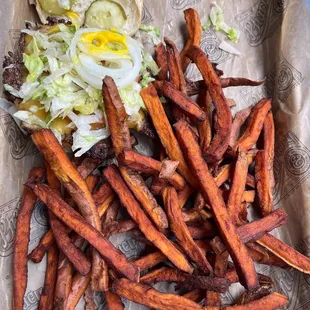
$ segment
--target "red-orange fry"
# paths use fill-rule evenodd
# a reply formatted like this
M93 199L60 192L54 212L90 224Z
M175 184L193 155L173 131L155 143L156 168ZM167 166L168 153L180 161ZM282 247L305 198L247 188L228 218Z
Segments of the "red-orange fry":
M213 68L211 63L206 55L200 48L196 46L191 46L188 50L185 55L191 59L196 65L201 73L206 84L214 105L215 106L216 116L214 124L215 134L208 149L205 154L207 161L213 163L217 162L220 160L227 149L229 141L232 122L231 110L229 105L223 93L220 79Z
M28 248L30 237L30 223L32 212L36 202L37 198L35 194L32 190L28 188L24 188L22 196L21 204L16 223L16 229L14 242L13 247L13 309L19 310L23 310L23 306L24 302L23 300L27 285L27 272L28 274L27 259ZM34 177L42 180L44 175L44 169L40 168L32 168L29 173L29 179Z
M122 204L127 210L130 215L133 219L138 225L140 229L147 239L153 243L157 247L180 269L186 272L192 273L193 269L186 259L184 255L178 250L175 247L163 234L156 229L140 207L136 199L131 193L129 189L121 177L117 167L115 165L111 165L104 170L104 175L116 193L117 193Z
M163 190L163 198L166 212L170 223L170 227L177 239L179 244L185 251L194 263L195 262L200 269L204 274L208 274L212 272L212 268L210 264L207 260L205 255L198 246L194 243L193 239L190 234L188 228L183 219L181 210L179 207L177 194L176 190L172 187L168 187Z
M164 45L162 44L164 43L160 43L156 46L155 51L155 56L156 62L160 70L157 76L159 80L167 80L168 74L168 67L166 50Z
M242 135L237 141L234 147L234 151L236 151L240 145L245 152L246 152L252 148L255 143L256 143L263 128L264 121L267 114L271 108L271 100L267 99L262 99L254 106L250 114L247 127L245 131Z
M125 276L134 280L138 280L139 278L138 268L128 261L122 252L115 248L109 241L105 239L101 233L92 226L86 222L84 218L77 212L68 205L46 185L42 184L35 184L27 183L27 186L30 186L36 194L47 206L59 218L68 226L75 231L95 248L96 248L103 258L105 258L110 265L112 267Z
M180 119L175 125L175 128L178 140L192 170L195 174L200 184L200 187L204 198L210 202L210 206L221 236L235 264L240 280L241 284L245 286L248 290L255 289L258 285L257 275L256 273L253 262L249 256L245 246L242 242L237 232L235 227L231 221L226 207L221 194L202 156L199 146L196 142L187 122Z
M39 305L38 309L41 310L52 310L53 306L54 294L56 282L57 273L58 259L59 251L56 245L52 245L49 249L47 253L47 265L44 284L39 303Z
M105 294L106 302L108 310L123 310L124 308L124 306L122 302L120 297L116 294L111 292L112 291L106 291Z

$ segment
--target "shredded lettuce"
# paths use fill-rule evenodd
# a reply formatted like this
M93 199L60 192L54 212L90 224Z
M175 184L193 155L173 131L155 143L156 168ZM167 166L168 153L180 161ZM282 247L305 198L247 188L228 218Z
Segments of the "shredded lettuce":
M206 24L202 26L202 30L206 30L210 27L212 23L210 18L209 18Z
M130 116L139 112L140 108L146 109L145 108L145 106L141 96L140 95L141 86L137 83L136 83L132 86L125 88L119 89L119 93L125 107L126 113Z
M32 83L37 80L37 79L43 72L44 66L43 62L39 56L33 54L31 55L23 54L23 60L24 64L27 69L29 73L26 80L27 82Z
M227 25L224 20L224 18L223 9L218 5L214 2L210 12L210 21L214 27L215 31L221 31L225 32L228 39L235 43L237 43L240 35L240 32L236 29Z
M141 87L143 88L147 87L149 83L153 82L155 79L150 75L156 76L160 70L158 66L152 56L147 52L143 52L143 58L142 67L140 71L140 76L141 74L142 78L139 83L140 83Z
M33 125L35 125L41 128L47 128L47 124L34 114L32 112L28 111L17 111L13 116L28 124Z

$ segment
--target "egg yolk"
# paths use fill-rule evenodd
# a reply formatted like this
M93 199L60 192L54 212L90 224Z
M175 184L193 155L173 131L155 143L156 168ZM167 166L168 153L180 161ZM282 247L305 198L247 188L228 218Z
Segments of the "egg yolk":
M115 54L123 55L124 54L128 54L128 48L126 42L126 36L119 33L105 30L101 30L103 31L84 33L81 37L80 42L85 45L90 53L98 53L107 52Z

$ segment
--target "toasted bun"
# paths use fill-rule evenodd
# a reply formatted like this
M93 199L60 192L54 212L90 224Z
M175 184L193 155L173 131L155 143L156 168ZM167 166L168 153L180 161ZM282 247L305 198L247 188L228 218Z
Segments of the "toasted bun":
M122 29L118 29L122 32L130 36L137 32L141 23L142 10L143 6L143 0L109 0L118 4L123 8L126 17L126 21ZM81 26L84 24L85 18L85 13L93 2L97 0L78 0L74 2L70 10L79 14L79 19L78 21ZM35 5L38 15L40 19L43 24L47 24L48 22L47 18L50 16L58 19L62 19L70 21L70 18L66 14L57 16L53 15L53 17L42 9L38 0L29 0L30 5Z

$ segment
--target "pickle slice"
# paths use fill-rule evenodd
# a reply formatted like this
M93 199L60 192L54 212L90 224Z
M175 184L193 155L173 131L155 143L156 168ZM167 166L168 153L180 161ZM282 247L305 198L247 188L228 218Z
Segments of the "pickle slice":
M113 28L121 30L126 21L126 15L122 7L118 4L112 1L106 0L99 0L92 3L90 7L86 13L85 23L88 27L103 28L110 29L108 28Z
M58 1L56 0L39 0L40 5L42 9L42 10L51 15L55 15L57 16L65 14L67 11L67 10L59 6Z

